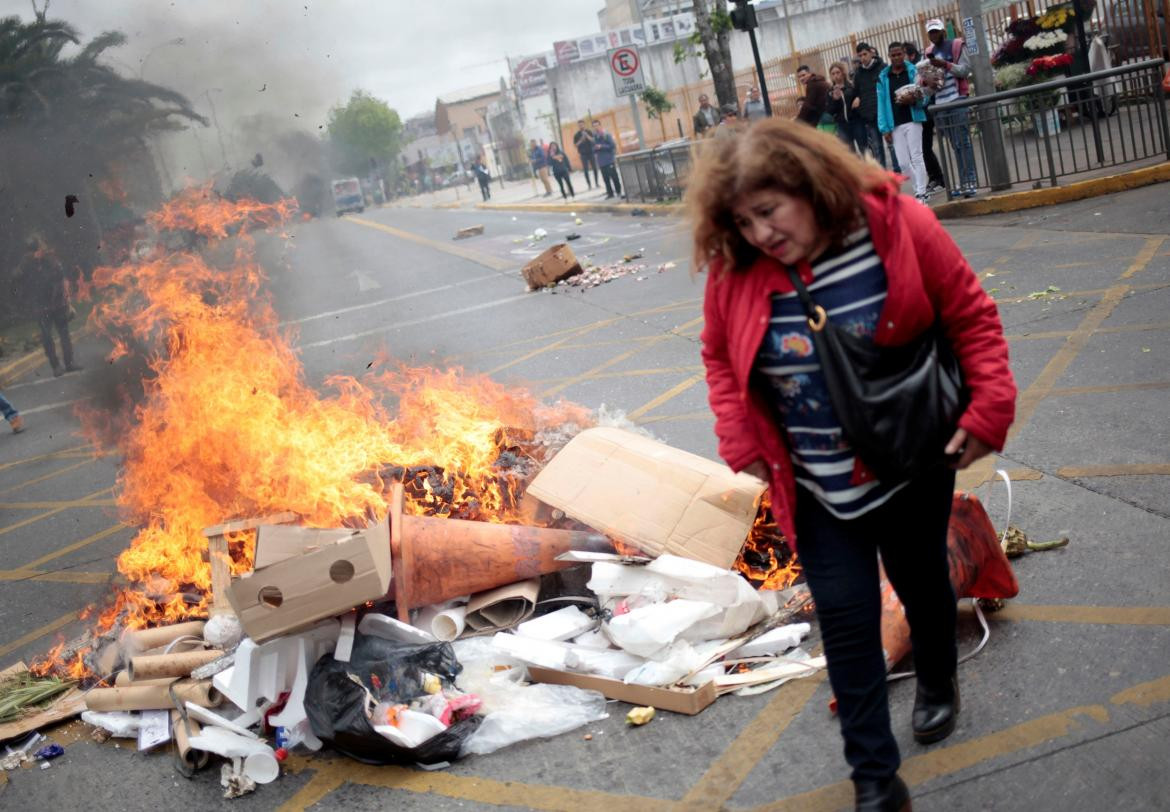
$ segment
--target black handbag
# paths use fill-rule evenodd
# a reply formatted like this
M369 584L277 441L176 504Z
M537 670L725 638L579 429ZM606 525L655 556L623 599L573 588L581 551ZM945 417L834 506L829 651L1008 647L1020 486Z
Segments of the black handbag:
M823 307L816 304L795 268L786 268L808 319L812 337L833 406L845 436L859 458L881 481L896 482L908 479L945 462L944 447L957 429L957 421L969 401L957 359L938 322L911 344L894 347L877 347L872 341L855 336L831 323Z

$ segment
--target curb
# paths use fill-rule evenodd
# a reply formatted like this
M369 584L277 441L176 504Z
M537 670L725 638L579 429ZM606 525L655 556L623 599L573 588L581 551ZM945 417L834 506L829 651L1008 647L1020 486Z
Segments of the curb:
M681 214L684 210L683 204L648 203L644 204L630 203L593 203L589 202L573 203L481 203L475 205L475 209L506 211L516 211L558 213L586 212L597 213L631 214L636 210L657 214Z
M1103 177L1078 181L1060 187L1014 192L978 199L946 202L934 207L933 211L939 219L946 219L1004 213L1080 200L1142 187L1170 180L1170 161L1152 166Z

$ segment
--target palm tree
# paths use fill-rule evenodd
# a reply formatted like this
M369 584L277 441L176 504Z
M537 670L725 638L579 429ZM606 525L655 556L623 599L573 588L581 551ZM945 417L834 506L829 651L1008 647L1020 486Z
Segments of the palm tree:
M21 248L21 236L33 230L42 232L74 264L85 268L96 262L102 234L94 212L91 185L119 171L149 172L156 197L162 194L148 151L148 139L154 134L181 129L193 122L208 125L183 95L163 86L122 75L101 60L105 51L125 44L125 35L114 31L102 33L83 45L77 30L64 21L46 19L40 10L33 21L25 23L16 15L0 19L0 154L5 155L0 170L0 226L16 239L3 240L9 251ZM79 195L86 216L66 220L62 203L66 194ZM0 258L0 274L14 265L10 256ZM72 46L79 46L74 54L66 54Z

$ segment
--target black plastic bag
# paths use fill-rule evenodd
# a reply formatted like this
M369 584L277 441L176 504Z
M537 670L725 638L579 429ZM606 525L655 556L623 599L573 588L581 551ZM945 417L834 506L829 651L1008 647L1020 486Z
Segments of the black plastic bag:
M366 764L413 763L432 764L457 759L463 742L479 727L482 717L472 716L458 722L414 748L403 748L375 732L366 715L366 689L379 701L408 703L425 692L422 686L424 673L436 674L446 686L452 685L461 668L449 643L409 645L357 634L349 663L336 661L331 654L321 658L310 673L304 705L314 735L339 752ZM350 676L357 677L361 684L356 683Z

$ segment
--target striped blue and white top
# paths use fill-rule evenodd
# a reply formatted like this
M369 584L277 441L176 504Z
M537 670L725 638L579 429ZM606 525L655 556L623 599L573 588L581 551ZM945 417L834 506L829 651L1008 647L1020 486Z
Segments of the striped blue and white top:
M770 324L757 355L755 366L757 383L773 404L786 433L797 483L808 489L829 512L841 519L853 519L882 504L907 483L872 480L857 486L851 484L855 455L845 438L832 405L806 317L796 293L774 294ZM859 336L873 337L887 291L886 273L876 252L868 228L862 228L850 235L840 249L831 249L813 264L813 281L808 287L815 301L824 308L832 321Z

